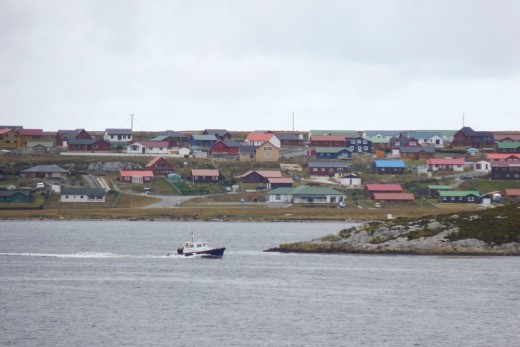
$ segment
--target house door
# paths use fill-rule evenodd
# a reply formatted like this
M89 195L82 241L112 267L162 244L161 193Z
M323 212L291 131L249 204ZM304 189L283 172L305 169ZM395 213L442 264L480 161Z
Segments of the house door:
M142 147L142 154L145 154L145 151L146 147Z

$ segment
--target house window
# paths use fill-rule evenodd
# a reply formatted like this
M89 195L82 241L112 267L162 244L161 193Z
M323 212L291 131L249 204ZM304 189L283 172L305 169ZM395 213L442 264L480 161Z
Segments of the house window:
M354 151L355 146L354 148L354 146L350 146L349 149L352 151Z
M368 146L365 146L363 147L364 151L368 151Z
M455 197L450 197L451 202L452 201L455 201Z
M84 196L82 195L81 194L80 199L84 199Z
M476 199L472 196L468 196L467 199L468 202L474 202L475 200Z
M281 200L281 196L282 195L279 194L275 195L275 200Z
M312 168L313 173L314 172L317 172L318 170L318 168Z
M363 140L363 144L367 144L367 140Z
M361 140L359 138L357 141L358 144L361 144Z

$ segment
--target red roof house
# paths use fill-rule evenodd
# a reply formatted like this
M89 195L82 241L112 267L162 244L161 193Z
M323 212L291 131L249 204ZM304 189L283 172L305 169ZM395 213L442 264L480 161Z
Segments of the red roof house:
M155 158L145 165L145 168L152 170L154 174L154 176L165 176L173 172L173 165L168 162L164 157L155 157Z
M448 159L444 159L429 159L426 161L427 167L429 171L464 171L464 166L465 162L463 158Z
M487 152L486 157L489 161L500 161L507 160L505 161L512 160L520 160L520 154L508 153L488 153Z
M345 148L347 145L347 141L345 136L337 135L312 135L310 141L310 146L313 147L341 147Z
M210 154L215 155L231 155L238 156L240 152L240 144L236 142L230 141L221 141L219 140L211 146L209 150Z
M27 146L27 142L32 141L37 141L42 139L44 135L43 130L41 129L20 129L18 132L17 142L18 148L24 148Z
M513 202L520 202L520 189L509 188L511 189L506 189L505 193L505 197L508 201Z
M400 184L366 184L365 189L365 195L370 198L373 199L375 194L378 193L400 193L404 192Z
M153 171L149 170L145 171L131 170L122 170L120 173L120 182L125 183L135 183L137 184L148 183L152 182L154 175Z
M244 142L245 147L246 146L256 146L256 147L260 146L266 142L270 142L274 147L280 148L281 144L280 140L275 134L269 133L258 133L252 132L254 133L249 133Z
M410 193L375 193L374 196L373 200L377 203L383 204L384 203L410 203L414 201L415 199L414 194Z

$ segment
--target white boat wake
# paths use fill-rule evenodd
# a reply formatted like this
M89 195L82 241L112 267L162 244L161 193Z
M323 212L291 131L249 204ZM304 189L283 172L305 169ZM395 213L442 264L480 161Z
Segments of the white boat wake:
M102 252L84 252L68 254L41 253L32 253L24 252L22 253L0 253L0 256L10 256L33 257L63 258L76 258L91 259L114 258L114 259L121 258L126 258L149 259L183 259L187 257L182 257L162 255L138 255L118 254Z

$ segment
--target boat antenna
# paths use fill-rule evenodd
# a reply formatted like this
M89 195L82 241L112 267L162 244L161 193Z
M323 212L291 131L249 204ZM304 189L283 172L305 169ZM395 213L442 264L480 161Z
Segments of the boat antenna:
M194 233L195 232L191 231L191 241L192 245L194 242Z

